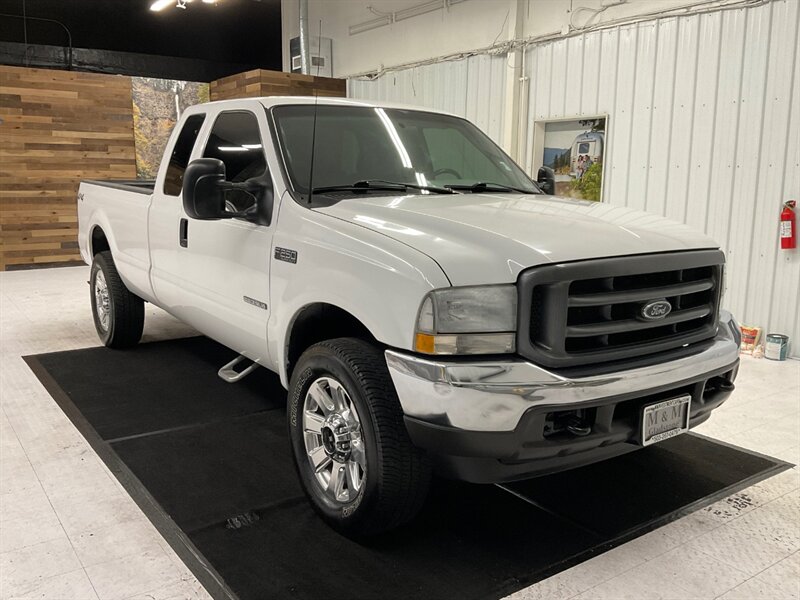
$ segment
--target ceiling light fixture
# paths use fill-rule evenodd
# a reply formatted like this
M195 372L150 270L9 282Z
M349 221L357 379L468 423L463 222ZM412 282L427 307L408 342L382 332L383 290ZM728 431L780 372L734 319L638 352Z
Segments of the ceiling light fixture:
M158 12L163 10L174 3L174 0L156 0L151 4L150 9L151 11Z
M169 7L175 6L174 7L182 9L186 9L188 4L194 1L192 0L154 0L150 6L150 10L154 12L159 12ZM216 5L219 0L202 0L202 3Z

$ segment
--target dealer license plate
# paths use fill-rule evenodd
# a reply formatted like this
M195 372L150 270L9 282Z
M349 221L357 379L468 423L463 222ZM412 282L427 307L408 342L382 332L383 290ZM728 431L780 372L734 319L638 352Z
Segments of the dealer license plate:
M642 445L647 446L670 438L689 430L689 424L691 395L687 395L667 400L644 407L642 418Z

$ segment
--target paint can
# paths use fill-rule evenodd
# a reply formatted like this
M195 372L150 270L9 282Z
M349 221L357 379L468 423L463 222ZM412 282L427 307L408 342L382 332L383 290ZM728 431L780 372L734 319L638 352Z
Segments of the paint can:
M766 335L765 353L765 357L769 359L781 361L786 360L788 350L789 336L781 334L771 333Z

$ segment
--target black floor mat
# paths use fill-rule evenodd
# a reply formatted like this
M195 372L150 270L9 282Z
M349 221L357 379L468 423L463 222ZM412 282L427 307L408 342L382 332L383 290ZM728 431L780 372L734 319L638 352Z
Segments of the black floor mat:
M285 424L285 395L277 377L262 369L233 386L218 379L216 370L235 355L204 337L142 345L126 352L96 348L26 357L27 362L70 418L210 592L217 597L250 600L286 597L316 599L499 598L789 467L786 463L690 434L592 466L501 487L436 481L423 512L409 527L361 544L343 538L324 525L310 509L299 487L289 453Z

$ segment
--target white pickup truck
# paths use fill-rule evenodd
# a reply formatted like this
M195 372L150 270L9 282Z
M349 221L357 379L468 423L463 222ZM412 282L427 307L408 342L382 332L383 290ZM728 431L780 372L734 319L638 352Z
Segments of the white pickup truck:
M143 332L144 302L151 302L241 355L242 363L223 366L219 376L234 383L258 365L276 372L288 391L288 429L299 478L313 506L329 524L349 535L375 534L411 520L422 504L433 472L480 484L516 480L592 463L667 439L703 422L731 393L738 366L739 328L729 313L721 309L724 256L714 241L676 222L613 205L552 197L553 173L543 169L535 183L490 139L465 119L438 112L349 100L275 97L210 103L188 109L173 131L155 181L85 181L78 193L80 254L91 267L91 301L97 333L109 348L135 346Z

